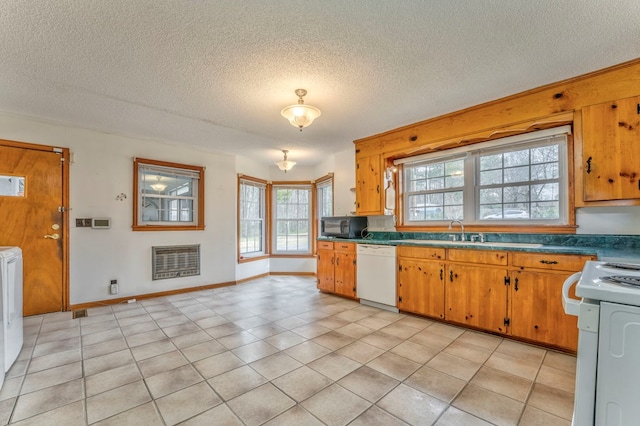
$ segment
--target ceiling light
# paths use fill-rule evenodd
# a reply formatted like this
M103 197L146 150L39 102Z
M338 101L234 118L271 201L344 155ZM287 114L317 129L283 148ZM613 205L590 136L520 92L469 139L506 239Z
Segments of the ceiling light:
M281 114L284 117L289 121L291 125L298 127L301 132L303 128L309 126L315 119L321 115L321 111L317 108L309 105L305 105L303 98L308 92L304 89L298 89L294 92L299 98L297 104L288 106L282 109Z
M293 168L296 163L296 162L287 160L287 155L289 151L287 150L282 150L282 151L284 155L284 160L282 161L275 162L275 163L279 168L281 170L285 172L285 173Z
M160 183L161 177L157 177L157 183L150 185L150 186L154 191L161 192L165 190L167 186L168 185Z

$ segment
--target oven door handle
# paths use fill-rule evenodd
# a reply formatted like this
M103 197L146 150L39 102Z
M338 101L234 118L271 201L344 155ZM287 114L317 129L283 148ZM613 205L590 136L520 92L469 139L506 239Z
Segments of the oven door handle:
M571 286L579 280L581 276L581 272L576 272L567 278L564 282L562 288L562 302L563 308L566 314L575 316L579 316L579 311L580 299L574 299L569 297L569 290Z

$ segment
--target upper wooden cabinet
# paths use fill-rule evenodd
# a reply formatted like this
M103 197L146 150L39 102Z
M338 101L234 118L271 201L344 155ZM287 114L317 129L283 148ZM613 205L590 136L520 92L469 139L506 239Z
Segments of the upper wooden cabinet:
M383 197L382 178L382 158L380 154L368 155L361 156L357 152L356 157L356 215L379 215L384 214L382 201Z
M640 199L640 96L588 106L582 109L583 143L582 155L583 163L584 201L622 200L627 199Z

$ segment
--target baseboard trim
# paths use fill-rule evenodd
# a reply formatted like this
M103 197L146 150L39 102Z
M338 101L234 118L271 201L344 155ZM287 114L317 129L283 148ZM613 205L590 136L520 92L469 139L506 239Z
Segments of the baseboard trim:
M261 274L249 277L242 279L236 281L236 284L240 284L243 283L257 279L267 277L269 276L269 273L265 273Z
M279 276L284 276L282 275L291 276L314 276L317 274L313 272L270 272L270 275Z

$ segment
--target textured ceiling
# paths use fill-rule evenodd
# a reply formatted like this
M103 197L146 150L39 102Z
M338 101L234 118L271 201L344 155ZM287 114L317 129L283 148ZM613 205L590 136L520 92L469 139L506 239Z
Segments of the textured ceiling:
M281 159L280 149L290 149L290 159L308 167L321 161L326 153L351 149L353 140L514 93L640 57L640 0L405 0L393 1L369 0L262 0L224 1L202 0L1 0L0 5L0 109L113 133L179 142L222 152L236 153L267 163ZM321 109L323 115L301 133L280 116L281 108L296 101L294 89L307 88L306 102Z

